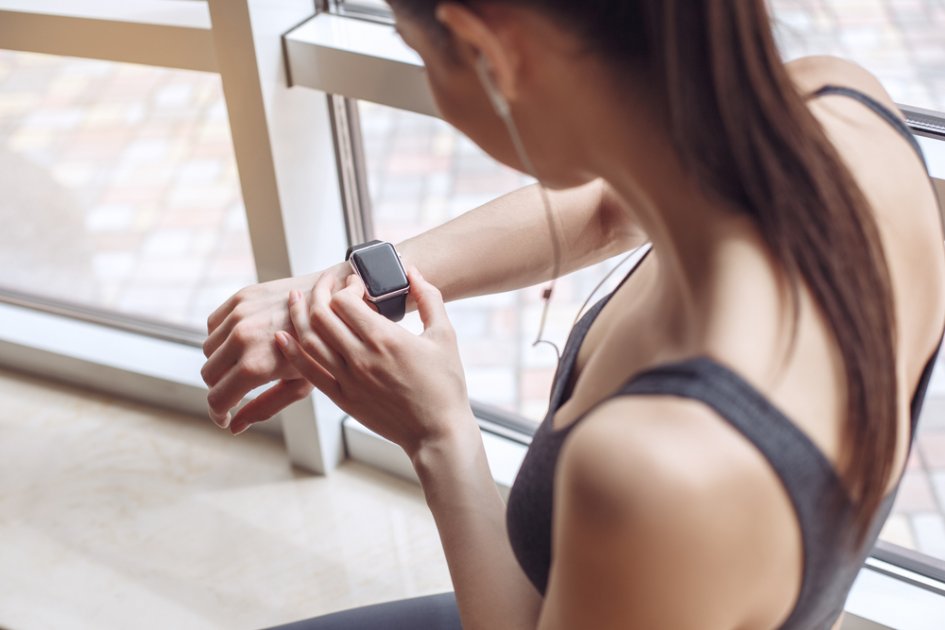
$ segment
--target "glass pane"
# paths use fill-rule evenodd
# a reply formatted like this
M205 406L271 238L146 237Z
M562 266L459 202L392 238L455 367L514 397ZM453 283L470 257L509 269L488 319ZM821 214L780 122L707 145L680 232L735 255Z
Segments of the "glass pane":
M363 102L359 104L376 237L397 242L431 228L496 197L528 184L530 179L495 162L458 131L437 119ZM546 345L531 348L541 316L540 287L454 302L448 308L460 342L471 398L540 421L547 409L549 391L557 360L553 350ZM559 280L550 311L545 337L562 347L579 307L615 262L610 260Z
M780 46L786 60L813 54L835 55L856 61L874 73L898 103L945 113L945 73L941 72L945 61L945 5L939 0L768 0ZM342 11L355 11L391 19L389 5L381 0L342 0Z
M945 562L945 364L940 360L933 378L920 422L912 455L909 461L893 511L882 532L881 538L907 548L916 550Z
M5 227L0 233L0 288L156 320L174 325L205 330L206 315L232 292L256 279L220 82L218 75L5 51L0 51L0 208Z
M938 0L769 0L783 54L787 60L813 54L830 54L854 60L875 74L898 103L945 113L945 75L942 71L945 58L945 4Z
M390 6L385 0L337 0L337 5L332 7L342 13L357 15L361 15L372 16L383 21L392 21L393 18Z

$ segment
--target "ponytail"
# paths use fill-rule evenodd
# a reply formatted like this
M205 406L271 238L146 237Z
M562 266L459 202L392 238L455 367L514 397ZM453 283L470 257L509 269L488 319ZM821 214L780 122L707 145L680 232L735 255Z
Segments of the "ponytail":
M712 190L731 200L756 222L768 246L786 271L794 315L793 348L799 312L799 282L805 281L836 337L843 359L846 381L846 408L843 433L848 449L839 465L845 486L853 498L857 541L861 543L884 496L893 467L897 436L897 390L895 378L895 326L890 279L878 230L866 199L793 84L778 54L763 0L732 2L675 0L650 3L654 47L649 51L658 76L663 76L674 143L684 160Z

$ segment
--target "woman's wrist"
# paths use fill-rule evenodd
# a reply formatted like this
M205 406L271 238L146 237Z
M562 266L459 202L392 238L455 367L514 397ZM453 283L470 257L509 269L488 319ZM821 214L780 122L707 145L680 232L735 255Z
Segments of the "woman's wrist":
M466 468L475 458L476 454L482 447L481 432L471 411L464 417L458 418L453 425L453 429L446 433L423 441L412 452L407 453L422 485L426 487L427 483L441 478L449 469Z

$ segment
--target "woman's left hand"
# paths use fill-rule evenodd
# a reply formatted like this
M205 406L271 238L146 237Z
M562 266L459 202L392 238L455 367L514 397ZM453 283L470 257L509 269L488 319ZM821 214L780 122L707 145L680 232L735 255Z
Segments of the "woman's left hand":
M416 269L409 269L410 296L415 300L424 328L420 335L415 335L374 311L364 300L365 285L355 275L349 276L344 287L333 294L335 278L325 276L315 284L310 307L301 292L293 291L289 297L289 311L296 333L296 339L282 331L276 334L277 344L290 363L308 380L344 411L361 422L368 428L397 444L411 456L425 444L469 429L455 424L472 420L464 376L455 336L439 290L427 282ZM245 427L230 427L234 433L241 432Z

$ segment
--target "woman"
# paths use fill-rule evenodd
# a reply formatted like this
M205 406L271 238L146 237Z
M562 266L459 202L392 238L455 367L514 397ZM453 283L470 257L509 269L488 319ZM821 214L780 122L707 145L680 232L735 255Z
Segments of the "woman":
M341 265L319 276L262 285L240 292L210 317L206 369L212 418L236 434L317 387L364 424L400 445L412 459L441 536L456 592L299 622L301 628L454 628L606 628L830 628L838 622L846 595L891 506L945 323L945 260L939 211L917 148L878 81L861 68L836 58L809 58L783 66L775 49L764 2L553 0L478 1L398 0L392 3L402 38L422 56L441 113L497 159L532 174L550 189L551 224L531 191L515 193L401 245L425 331L414 337L373 311L364 301L364 286ZM489 473L442 300L525 286L650 241L653 250L615 292L579 321L563 353L547 417L535 437L505 509ZM276 378L282 381L230 419L229 411L249 388Z

